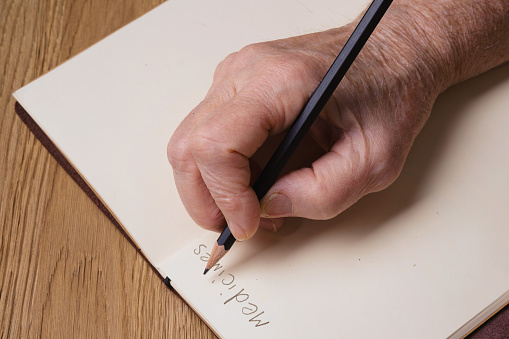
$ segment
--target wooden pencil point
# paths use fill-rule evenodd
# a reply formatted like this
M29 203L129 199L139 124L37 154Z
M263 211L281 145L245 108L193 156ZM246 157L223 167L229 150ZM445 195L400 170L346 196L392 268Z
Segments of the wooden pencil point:
M215 242L209 259L206 266L204 273L205 274L215 265L216 265L223 256L229 251L225 249L225 246L220 246Z

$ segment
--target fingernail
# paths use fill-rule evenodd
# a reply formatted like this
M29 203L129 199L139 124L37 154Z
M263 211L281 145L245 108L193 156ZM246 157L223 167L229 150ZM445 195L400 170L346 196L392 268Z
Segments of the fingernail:
M288 216L293 214L293 206L290 199L285 195L281 193L275 193L270 195L266 201L262 203L261 210L261 217L277 217Z
M236 239L237 241L241 241L245 240L249 237L248 234L244 228L238 224L229 220L226 220L227 224L230 229L230 230Z
M275 222L272 219L262 218L261 217L259 226L265 229L273 232L277 232L278 229Z

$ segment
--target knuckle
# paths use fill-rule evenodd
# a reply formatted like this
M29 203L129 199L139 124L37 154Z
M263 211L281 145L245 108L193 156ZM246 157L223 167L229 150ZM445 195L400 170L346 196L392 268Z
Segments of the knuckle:
M245 60L249 60L258 56L262 52L264 48L262 43L257 43L253 44L250 44L245 46L238 52L238 56L242 59Z
M315 184L310 191L310 195L313 200L314 211L317 219L325 220L330 219L335 217L357 201L366 193L366 180L368 177L366 167L362 164L352 165L354 164L342 164L345 166L338 172L329 170L326 174L322 173L319 174ZM348 181L343 179L348 177ZM337 177L340 175L342 178Z
M275 54L273 48L266 43L254 43L256 44L251 44L244 47L238 52L235 58L235 64L240 70L249 68L255 70L259 73L263 73L270 69L276 63L275 61L282 56Z
M233 52L226 56L220 64L221 65L226 65L224 66L230 65L235 61L238 56L238 52Z
M250 219L258 219L260 215L259 202L255 197L254 192L249 192L251 188L238 182L226 182L224 181L220 183L220 187L216 187L214 190L214 200L221 211L231 216L241 214L243 219L245 218Z
M333 218L338 215L341 211L341 207L343 204L345 199L342 195L334 194L328 190L326 186L321 185L317 190L317 198L315 203L316 205L318 214L317 217L319 219L325 220Z
M224 219L223 215L217 206L213 206L215 207L204 211L204 213L197 215L191 212L190 214L194 222L201 227L208 230L220 230L224 223Z
M237 58L237 56L238 52L235 52L228 55L216 66L213 77L214 80L218 79L221 75L231 68Z
M401 152L393 148L389 148L379 153L373 162L370 171L372 191L379 191L388 187L398 178L404 163L405 157L401 155Z
M191 152L194 157L199 159L208 160L212 158L216 158L222 155L223 151L222 143L219 139L218 134L213 127L209 125L197 128L191 137L192 139L190 147L191 147Z
M167 157L169 162L172 167L176 169L180 169L184 167L190 157L190 154L188 144L188 140L185 138L178 137L175 133L170 139L167 145Z
M288 72L289 76L290 76L295 79L295 78L299 78L309 73L309 70L310 66L307 62L307 61L302 58L294 57L288 64L289 67Z
M253 44L247 45L242 48L237 52L232 53L226 56L220 63L216 68L215 73L219 74L228 70L233 70L246 67L252 65L255 60L258 60L264 49L262 42L261 43Z
M218 205L222 210L227 211L241 211L242 209L242 203L240 199L238 199L236 195L222 190L218 191L220 192L216 192L216 195L215 200Z
M324 74L321 68L316 63L312 58L306 57L302 55L289 56L285 62L285 72L287 79L285 79L288 83L292 83L298 86L302 86L302 84L310 84L305 87L314 89L319 82L322 78Z

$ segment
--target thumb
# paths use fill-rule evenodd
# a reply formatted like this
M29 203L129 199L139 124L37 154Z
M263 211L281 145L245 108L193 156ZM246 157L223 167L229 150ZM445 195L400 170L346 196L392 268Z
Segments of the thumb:
M337 215L352 205L370 190L371 176L364 156L360 156L366 152L360 152L350 147L343 147L342 153L330 151L313 163L311 168L303 168L289 173L278 180L260 202L261 210L261 216L265 218L276 218L292 216L318 220L329 219Z

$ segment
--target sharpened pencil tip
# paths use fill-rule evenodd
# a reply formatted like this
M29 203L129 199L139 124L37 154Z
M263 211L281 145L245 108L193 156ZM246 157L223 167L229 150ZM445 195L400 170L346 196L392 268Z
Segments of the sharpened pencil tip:
M210 256L205 269L204 274L205 275L211 268L215 266L218 262L227 252L227 250L225 250L223 245L219 246L218 245L216 241L210 253ZM217 270L217 269L218 268L214 269Z

